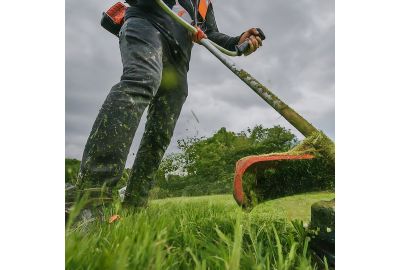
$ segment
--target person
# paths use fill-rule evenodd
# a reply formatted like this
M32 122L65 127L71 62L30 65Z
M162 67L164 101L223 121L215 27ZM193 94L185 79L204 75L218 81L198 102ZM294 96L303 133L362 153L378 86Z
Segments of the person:
M101 189L104 198L111 198L111 190L121 178L133 139L143 112L149 106L145 129L128 181L124 201L125 206L142 207L147 205L149 191L153 185L154 177L172 137L175 126L188 93L187 75L193 42L198 40L168 15L152 0L126 0L129 6L125 14L125 19L119 34L119 41L123 70L120 82L113 86L102 106L95 121L84 149L78 180L78 190L92 190ZM250 44L247 55L257 50L263 44L256 29L252 28L238 36L232 37L219 32L214 15L212 3L208 0L163 0L171 9L176 10L181 17L200 27L209 39L229 50L235 50L235 46L249 40Z

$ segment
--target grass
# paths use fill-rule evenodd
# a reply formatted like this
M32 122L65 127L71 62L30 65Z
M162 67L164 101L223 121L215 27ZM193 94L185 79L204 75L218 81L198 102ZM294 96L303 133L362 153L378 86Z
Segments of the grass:
M118 204L105 209L106 217L118 212L122 219L110 225L106 222L96 221L85 224L66 225L66 269L208 269L316 269L308 251L308 239L302 226L302 221L309 222L311 203L322 199L328 200L334 197L333 193L319 192L292 196L274 200L259 205L250 213L243 212L236 204L231 195L222 195L174 198L152 201L147 209L133 213L120 209Z

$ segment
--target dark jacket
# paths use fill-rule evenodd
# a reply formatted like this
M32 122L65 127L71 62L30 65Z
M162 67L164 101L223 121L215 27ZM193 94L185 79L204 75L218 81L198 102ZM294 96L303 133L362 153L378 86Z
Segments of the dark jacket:
M126 12L125 19L132 17L147 18L163 35L167 39L171 49L174 54L188 65L190 59L191 51L193 44L191 34L182 26L175 21L159 7L155 1L149 0L137 0L133 2L127 2L131 5ZM199 21L198 26L203 30L210 40L229 50L234 50L241 36L231 37L219 32L216 22L212 5L210 2L207 12L205 21L202 20L200 14L196 14ZM194 20L194 5L199 0L178 0L180 5L187 10L193 20ZM175 0L163 0L170 8L175 4Z

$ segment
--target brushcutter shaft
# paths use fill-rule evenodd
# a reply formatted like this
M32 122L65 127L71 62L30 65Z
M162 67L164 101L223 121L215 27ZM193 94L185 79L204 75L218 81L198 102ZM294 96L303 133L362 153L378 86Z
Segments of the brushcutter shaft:
M318 131L315 127L295 111L282 101L273 93L244 70L240 68L234 63L230 60L225 57L212 45L208 39L203 39L199 42L205 47L215 56L227 67L252 89L252 90L270 105L290 123L301 133L306 137L310 136L313 133Z

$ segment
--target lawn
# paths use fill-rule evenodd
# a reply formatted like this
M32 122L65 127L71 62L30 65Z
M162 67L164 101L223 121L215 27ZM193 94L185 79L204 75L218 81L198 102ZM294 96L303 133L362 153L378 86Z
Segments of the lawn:
M118 213L122 219L110 224L104 221L96 221L76 224L66 228L66 269L261 269L315 269L315 264L309 255L308 240L301 222L308 223L310 219L310 205L316 201L333 199L334 194L327 192L317 192L286 197L269 201L259 205L250 212L244 212L236 204L231 195L222 195L174 198L152 201L147 209L133 213L122 209L117 205L106 209L106 217Z

